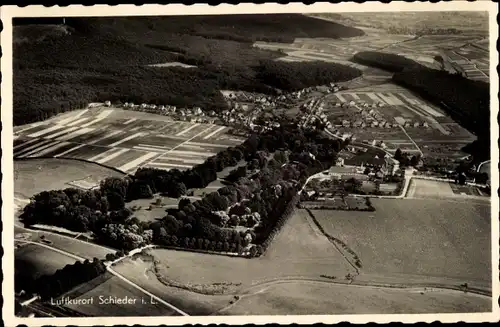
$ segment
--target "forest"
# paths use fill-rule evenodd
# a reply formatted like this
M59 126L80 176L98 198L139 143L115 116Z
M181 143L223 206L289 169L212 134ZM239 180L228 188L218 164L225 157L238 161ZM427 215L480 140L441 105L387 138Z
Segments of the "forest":
M324 137L319 132L299 130L294 124L286 125L262 134L253 134L238 148L230 148L208 159L204 163L184 172L176 170L167 171L147 168L138 170L132 178L108 178L102 181L99 189L85 191L72 188L41 192L33 197L33 201L25 207L20 218L28 226L39 223L63 227L75 231L93 233L97 242L125 251L147 244L154 244L216 251L239 252L250 243L257 245L251 254L257 256L263 253L275 234L284 223L299 200L297 192L310 175L323 170L335 161L337 153L345 146L345 142ZM166 194L171 197L182 197L190 189L204 187L217 177L215 172L237 164L243 157L248 162L246 169L237 169L238 175L228 185L193 202L186 198L180 200L178 208L168 209L161 221L143 222L133 216L133 211L125 207L125 202L138 198L152 198L154 193ZM250 231L236 231L235 226L249 227Z
M227 107L219 91L223 89L233 89L273 94L281 87L290 90L305 86L319 85L319 81L335 82L357 74L351 67L304 62L302 66L282 64L271 65L269 62L284 55L280 52L254 48L253 42L259 40L291 42L297 37L324 37L337 38L363 35L364 31L338 24L296 14L283 15L192 16L115 18L66 18L64 26L56 21L41 21L39 26L34 18L15 21L13 53L14 85L14 124L18 125L42 120L61 112L80 108L90 102L115 101L141 103L168 104L183 107L199 106L203 109L219 112ZM196 66L189 69L176 67L160 68L149 65L176 61ZM274 73L279 73L280 79L271 78Z
M416 66L420 66L420 64L412 60L396 54L379 52L373 51L366 51L362 52L359 52L354 55L351 60L357 63L373 67L380 68L392 72L400 72L405 69L412 68Z

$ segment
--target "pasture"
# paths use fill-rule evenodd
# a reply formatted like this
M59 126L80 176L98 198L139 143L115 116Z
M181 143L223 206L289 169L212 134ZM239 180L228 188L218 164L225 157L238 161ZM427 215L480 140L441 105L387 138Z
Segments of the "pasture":
M177 169L184 170L202 162L207 158L228 147L237 145L243 141L227 134L229 127L185 121L175 121L167 117L153 114L109 108L92 108L64 114L43 122L19 127L15 130L14 153L15 158L57 157L82 159L115 168L125 173L134 173L138 167L150 167L162 169Z
M313 314L399 314L422 313L452 313L475 312L487 312L491 310L491 301L489 297L455 291L423 289L402 289L380 288L350 285L337 285L325 282L303 281L292 281L284 283L277 283L253 289L249 294L242 295L239 301L218 313L222 315L284 315L292 313L300 315Z
M312 211L315 217L330 235L342 241L358 255L363 265L361 273L355 280L378 282L397 282L408 285L417 284L443 284L457 286L465 282L469 282L469 287L491 289L491 235L490 208L488 204L422 199L406 199L402 200L386 199L372 199L372 204L376 208L376 212L335 212L335 216L326 211Z

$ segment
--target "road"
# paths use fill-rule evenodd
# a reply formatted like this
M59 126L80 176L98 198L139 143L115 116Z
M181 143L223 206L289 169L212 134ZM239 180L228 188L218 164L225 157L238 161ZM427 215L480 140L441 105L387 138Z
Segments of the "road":
M412 143L413 143L416 148L420 153L421 156L423 156L423 153L419 147L416 143L410 136L406 131L403 126L400 126L401 129Z

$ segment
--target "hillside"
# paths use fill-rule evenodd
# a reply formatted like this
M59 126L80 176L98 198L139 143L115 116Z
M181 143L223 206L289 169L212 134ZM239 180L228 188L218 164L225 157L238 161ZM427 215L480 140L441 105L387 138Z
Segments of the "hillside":
M294 85L307 86L316 84L319 77L324 76L320 70L303 68L309 74L299 73L299 80L289 83L266 78L265 70L272 66L261 63L281 57L282 53L255 48L251 45L258 40L291 42L298 37L320 37L337 38L364 35L362 30L296 14L272 15L193 16L114 18L66 18L64 26L59 20L14 19L14 124L19 125L45 119L55 114L81 107L90 101L115 100L139 103L143 102L184 106L199 106L205 109L219 111L226 106L219 89L238 89L272 94L275 89L287 85L293 90ZM333 78L332 82L345 80L360 73L351 68L337 65L322 68ZM198 68L188 70L177 67L159 68L146 66L174 61L194 65ZM285 73L287 79L297 79L296 74ZM293 65L282 65L285 70L293 69ZM306 64L317 68L317 63Z

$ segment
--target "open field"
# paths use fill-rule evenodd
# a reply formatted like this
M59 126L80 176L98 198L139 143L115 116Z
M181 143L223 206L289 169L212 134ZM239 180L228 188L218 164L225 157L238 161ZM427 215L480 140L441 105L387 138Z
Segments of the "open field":
M490 213L489 203L471 203L425 199L407 199L403 200L383 199L372 199L372 204L376 208L376 212L338 212L312 211L315 217L330 235L341 240L359 256L363 266L355 280L363 281L398 282L408 285L417 284L442 284L458 286L466 281L470 286L491 290Z
M55 273L58 269L62 269L66 265L75 263L76 259L63 254L35 244L17 243L21 246L15 250L15 254L16 278L17 282L21 282L26 278L33 280L43 275L49 275Z
M447 199L464 200L473 198L476 199L480 196L485 202L487 205L490 197L480 192L476 187L468 185L457 185L453 183L413 178L410 182L409 188L406 196L410 198Z
M487 297L473 294L447 290L401 289L380 288L361 286L347 285L336 285L331 283L308 281L292 281L263 286L255 289L249 294L243 295L234 305L218 313L236 315L281 315L293 313L298 314L371 314L422 313L474 312L486 312L491 310L491 299Z
M95 287L80 295L75 297L71 296L71 298L82 299L87 299L93 302L86 304L75 304L65 305L69 308L90 316L174 316L178 314L175 311L161 303L157 302L135 288L116 277L107 273L104 277L98 277L99 281ZM115 304L105 303L104 301L110 298L118 298L122 299L126 297L131 301L130 304ZM87 283L92 284L94 280Z
M90 161L114 168L127 173L134 173L138 167L152 167L162 169L176 169L184 170L202 162L207 158L225 148L239 144L240 140L226 133L230 128L211 124L193 123L185 121L174 121L166 117L157 115L118 109L100 108L94 108L64 114L43 122L18 127L15 131L17 138L14 142L14 158L53 157L77 158Z
M121 177L124 175L116 171L95 164L80 161L50 158L42 158L44 159L14 160L14 191L17 196L27 199L36 194L42 191L75 187L75 181L80 181L84 180L93 186L97 184L103 179L112 176Z

